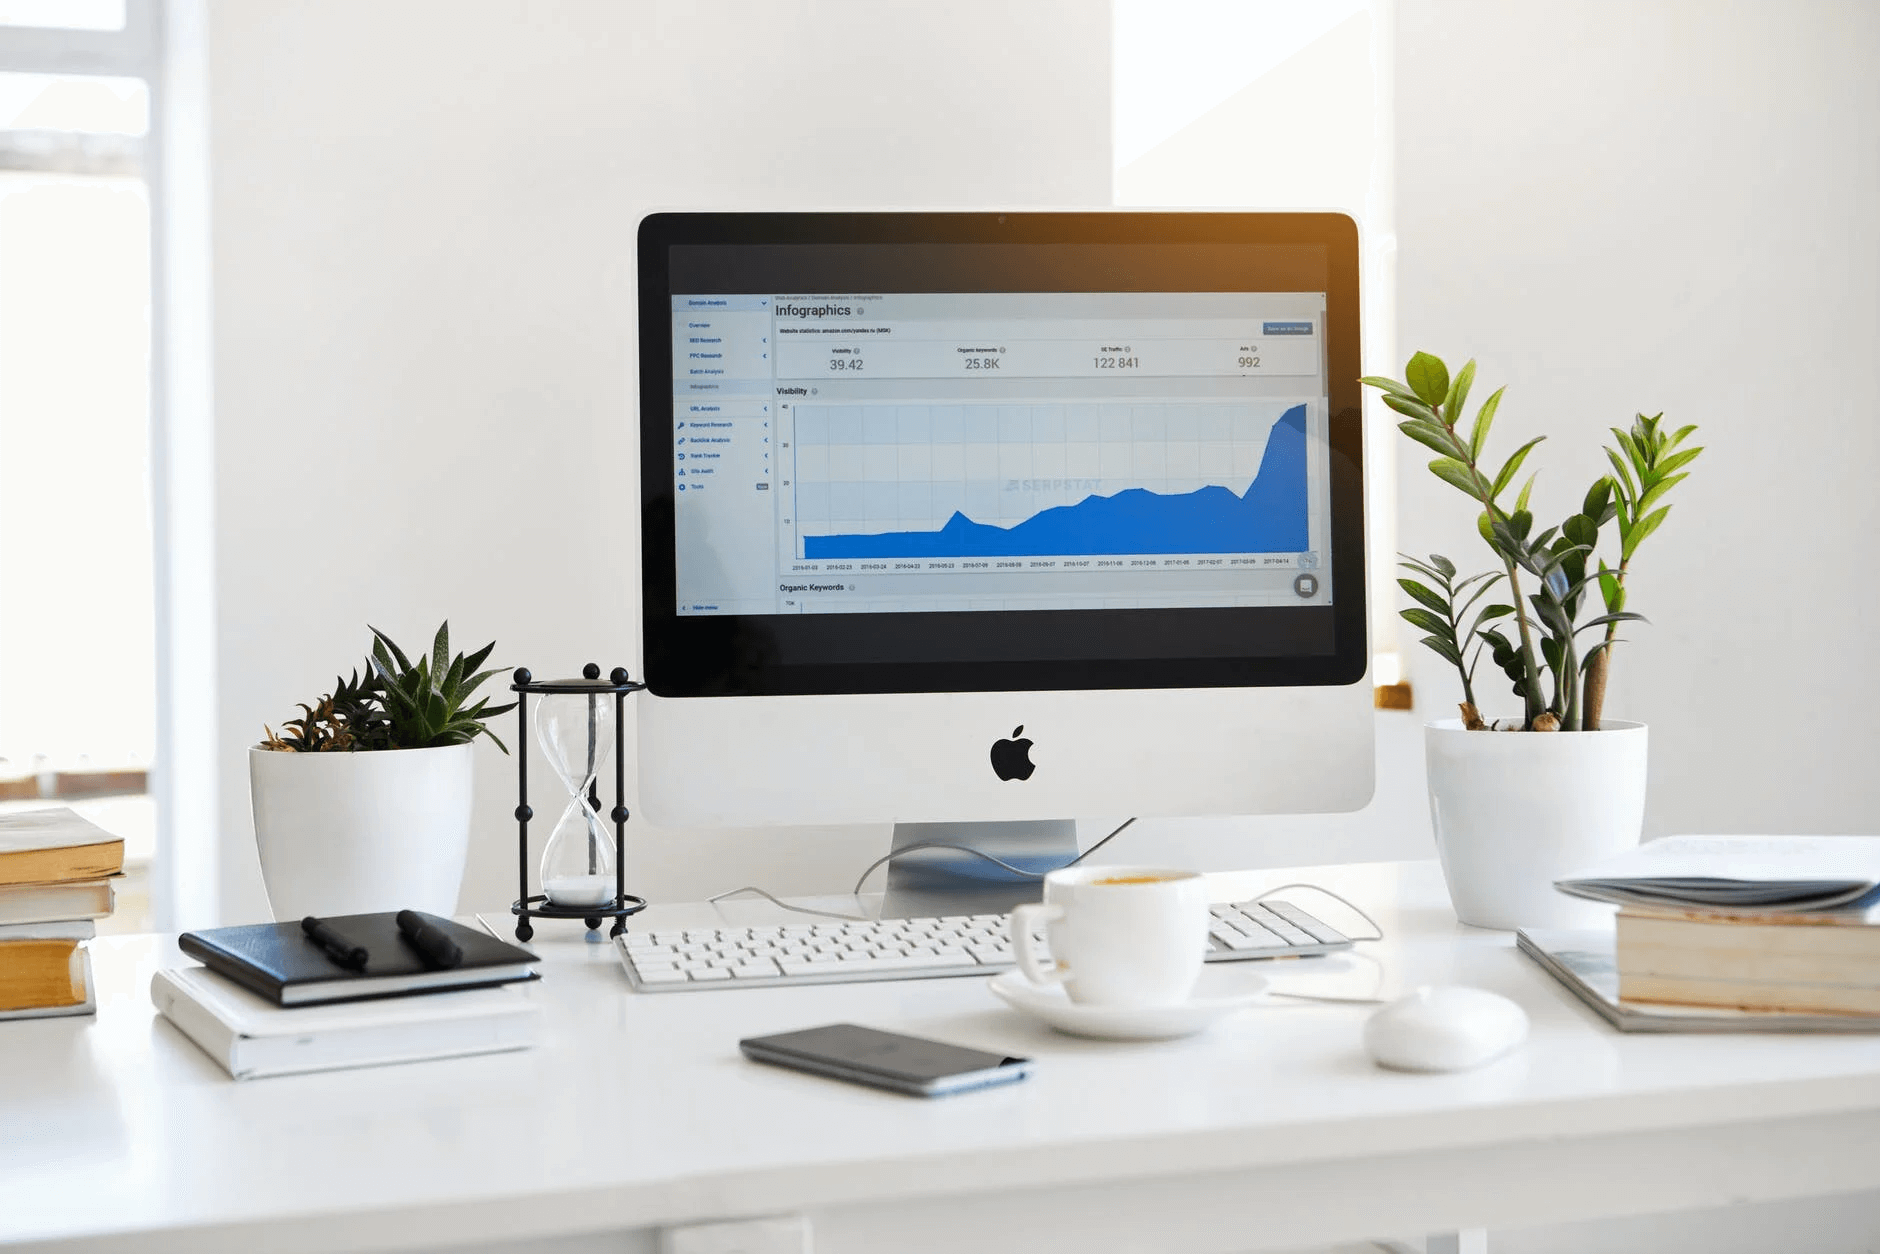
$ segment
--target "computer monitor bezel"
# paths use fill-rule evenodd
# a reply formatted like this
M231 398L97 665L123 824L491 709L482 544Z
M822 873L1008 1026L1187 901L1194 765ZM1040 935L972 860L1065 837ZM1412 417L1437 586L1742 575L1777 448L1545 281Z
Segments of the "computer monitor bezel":
M655 696L672 697L1346 685L1361 681L1368 665L1359 327L1359 247L1354 221L1336 213L660 213L642 219L638 242L642 608L645 677ZM689 246L886 245L900 246L1010 244L1065 247L1184 245L1227 250L1296 245L1325 249L1325 271L1332 603L1328 606L767 615L679 615L677 601L675 494L669 446L673 408L671 301L672 289L671 249ZM1067 274L1058 266L1047 288L1021 273L1001 281L1010 285L878 290L1059 291L1301 290L1198 285L1194 266L1163 284L1140 272ZM791 290L836 290L804 281ZM1329 617L1332 648L1321 646Z

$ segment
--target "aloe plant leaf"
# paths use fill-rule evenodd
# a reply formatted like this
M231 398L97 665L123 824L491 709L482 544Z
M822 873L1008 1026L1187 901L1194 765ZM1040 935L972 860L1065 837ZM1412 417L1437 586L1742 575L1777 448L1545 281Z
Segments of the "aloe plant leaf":
M496 643L493 641L464 658L464 670L466 674L476 672L494 649Z
M387 635L375 627L368 625L379 644L388 649L399 670L408 670L412 665L397 644Z
M440 626L435 636L432 649L431 674L443 677L448 671L450 663L448 636L448 622L446 619Z

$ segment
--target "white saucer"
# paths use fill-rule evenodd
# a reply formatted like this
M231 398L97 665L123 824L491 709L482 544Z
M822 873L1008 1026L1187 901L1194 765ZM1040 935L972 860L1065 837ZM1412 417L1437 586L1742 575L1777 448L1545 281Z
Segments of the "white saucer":
M1167 1040L1197 1034L1220 1019L1258 1001L1266 981L1261 977L1235 971L1232 981L1210 980L1207 970L1189 1001L1172 1006L1138 1008L1085 1005L1073 1002L1061 988L1036 986L1015 969L991 978L987 988L1008 1005L1070 1035L1111 1040Z

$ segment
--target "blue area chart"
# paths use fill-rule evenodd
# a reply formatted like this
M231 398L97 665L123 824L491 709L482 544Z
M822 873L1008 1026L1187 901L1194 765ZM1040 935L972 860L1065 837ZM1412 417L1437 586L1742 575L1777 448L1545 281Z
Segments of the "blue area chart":
M1257 475L1244 493L1213 485L1183 494L1160 494L1138 488L1048 509L1007 528L977 523L956 512L940 530L804 536L805 559L1028 557L1089 555L1301 552L1309 548L1304 405L1287 410L1272 427Z

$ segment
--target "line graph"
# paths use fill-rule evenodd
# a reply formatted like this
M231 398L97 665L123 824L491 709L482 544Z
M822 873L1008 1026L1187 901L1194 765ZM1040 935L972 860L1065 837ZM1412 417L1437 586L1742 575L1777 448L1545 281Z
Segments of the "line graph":
M1292 552L1308 549L1306 406L1297 402L1243 401L1129 405L848 407L797 412L795 482L800 559L1068 556L1073 555Z

